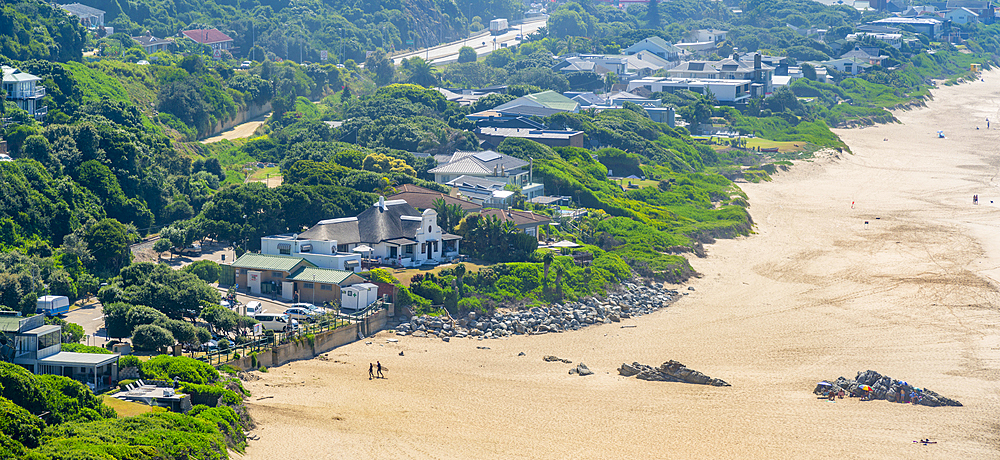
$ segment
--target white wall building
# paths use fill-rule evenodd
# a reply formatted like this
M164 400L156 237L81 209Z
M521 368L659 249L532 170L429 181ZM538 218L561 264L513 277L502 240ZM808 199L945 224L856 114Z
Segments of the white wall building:
M357 310L361 310L375 302L378 298L378 286L370 283L361 283L341 288L341 309Z
M652 77L634 80L629 83L628 90L631 91L639 87L644 87L653 92L672 92L682 89L701 94L713 93L719 102L739 102L750 98L750 80L675 78Z

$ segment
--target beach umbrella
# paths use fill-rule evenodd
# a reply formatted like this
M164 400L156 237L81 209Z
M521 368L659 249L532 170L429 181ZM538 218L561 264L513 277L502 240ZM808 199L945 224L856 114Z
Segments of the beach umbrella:
M833 386L831 383L824 381L817 383L818 386Z
M871 391L872 389L873 388L868 385L861 385L859 388L865 391Z
M353 252L360 252L358 253L365 252L369 252L373 250L370 246L364 245L359 245L353 249Z

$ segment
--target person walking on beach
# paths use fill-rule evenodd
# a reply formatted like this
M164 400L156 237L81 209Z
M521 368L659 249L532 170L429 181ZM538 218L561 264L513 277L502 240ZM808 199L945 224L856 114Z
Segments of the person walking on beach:
M377 374L378 378L384 378L384 376L382 372L382 367L380 363L380 362L377 361Z
M374 378L373 365L374 364L370 363L369 368L369 380L373 379Z

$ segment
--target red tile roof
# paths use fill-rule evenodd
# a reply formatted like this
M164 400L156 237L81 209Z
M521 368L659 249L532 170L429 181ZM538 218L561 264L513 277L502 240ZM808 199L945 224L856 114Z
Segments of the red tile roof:
M233 41L233 39L224 33L216 29L196 29L192 30L188 30L181 32L187 37L199 43L205 44L209 44L222 42Z
M412 206L419 209L433 209L433 202L439 199L443 199L448 205L459 205L465 212L477 212L481 210L481 206L473 202L459 199L440 192L411 184L404 184L396 188L400 192L385 199L390 200L405 200Z
M552 219L547 216L527 211L510 210L490 209L479 214L484 217L491 216L498 218L502 222L509 221L520 227L528 227L542 225L550 223Z

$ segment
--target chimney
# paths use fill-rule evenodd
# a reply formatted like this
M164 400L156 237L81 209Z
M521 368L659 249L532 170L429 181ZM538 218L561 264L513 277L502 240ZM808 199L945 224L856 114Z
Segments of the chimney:
M754 59L754 69L759 71L762 67L762 60L761 55L760 53L756 53Z
M380 209L380 210L384 211L386 208L384 196L379 196L378 205L378 206Z

